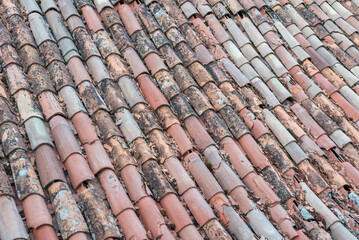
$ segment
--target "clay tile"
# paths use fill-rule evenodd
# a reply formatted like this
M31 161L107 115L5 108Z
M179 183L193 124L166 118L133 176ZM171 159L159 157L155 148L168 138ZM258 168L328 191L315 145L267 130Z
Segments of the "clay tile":
M21 150L13 152L9 155L9 159L16 188L18 198L22 201L26 198L31 195L36 195L42 199L44 194L39 181L36 173L30 162L28 155L25 151ZM34 221L38 221L37 219L33 219ZM50 225L51 223L51 217L50 219ZM46 209L46 204L45 207Z
M141 199L148 195L146 191L148 190L147 187L143 181L135 166L131 165L129 165L121 170L121 177L127 187L127 190L130 197L132 201L136 203Z
M208 24L217 40L221 43L223 43L231 39L229 35L222 26L216 17L212 14L211 14L207 16L206 15L206 19Z
M78 51L73 50L69 50L71 51L69 52L65 55L63 57L65 61L66 62L67 62L72 58L74 57L81 58L80 53L79 55Z
M93 8L94 8L94 5L92 1L90 0L75 0L74 3L77 9L79 10L84 8L90 6Z
M91 6L87 5L81 8L82 14L86 21L86 23L90 31L94 33L99 32L97 31L102 30L104 29L102 24L97 14L97 13Z
M87 114L83 113L81 113L74 115L74 116L71 120L75 128L79 135L80 141L84 144L88 143L92 143L96 140L98 139L95 127L90 119Z
M199 14L199 13L195 7L191 2L188 1L184 3L180 6L182 11L183 11L184 15L188 18L192 17L194 15Z
M48 65L54 61L58 61L63 62L63 59L61 54L55 42L47 41L41 44L39 48L46 65Z
M26 73L33 64L43 65L44 67L44 63L37 49L33 47L30 45L26 45L19 50L19 54L21 59L22 66L24 67L24 70Z
M70 128L67 123L62 117L56 116L50 120L50 123L52 135L56 145L58 151L62 161L65 162L69 156L75 153L81 153L81 150Z
M186 39L188 43L191 47L193 49L197 47L198 45L202 44L202 40L201 40L199 35L194 31L193 27L189 24L184 24L179 27L183 35Z
M136 85L134 82L133 78L132 78L128 76L124 76L120 78L118 82L120 88L124 96L124 97L131 108L137 104L140 103L145 103L145 99L143 98Z
M102 96L103 96L105 101L108 105L109 109L113 112L121 108L128 108L128 106L124 100L121 92L118 87L112 81L108 79L101 81L98 86L98 90Z
M0 46L3 46L5 44L13 45L14 43L10 36L9 32L8 31L5 26L1 23L0 26ZM11 27L10 28L12 31Z
M52 226L52 219L44 199L40 196L36 194L32 194L34 195L29 196L25 199L22 202L24 209L26 217L28 227L30 228L34 228L35 229L43 225L48 225Z
M4 71L8 87L11 95L17 94L22 90L28 90L31 88L30 87L27 80L25 75L23 74L22 70L19 66L15 65L10 65L3 69L5 70ZM19 95L21 95L21 96L25 93Z
M57 41L58 40L68 37L70 39L71 39L71 35L62 21L61 16L57 11L48 11L50 12L46 13L46 18ZM45 1L48 2L52 2L50 1Z
M86 152L88 161L93 173L96 174L104 169L112 169L113 171L113 166L110 159L100 141L99 140L90 144L86 144L84 145L84 149Z
M42 16L36 13L34 14L29 15L30 26L32 31L37 45L40 46L43 42L47 41L51 41L55 42L55 40L52 35L49 28L47 26L45 21Z
M47 129L42 120L42 119L36 118L31 118L29 119L24 123L28 136L32 150L34 150L39 146L43 144L47 144L51 146L53 146L53 144Z
M284 147L288 144L292 142L296 142L294 138L289 132L281 123L269 110L265 109L263 111L265 115L265 120L267 124L272 131Z
M108 112L103 111L99 111L93 116L97 126L100 130L102 137L106 140L112 137L118 136L122 136L121 133L112 120Z
M67 239L72 236L77 232L88 232L88 229L85 220L80 211L75 200L74 199L70 190L66 183L61 182L57 182L49 187L49 192L52 200L52 204L54 208L55 212L55 216L60 229L61 234L63 238ZM64 208L69 212L64 218L63 214Z
M234 111L233 109L229 107L225 107L220 111L222 118L226 123L226 124L236 139L238 139L244 135L245 134L250 133L248 128L247 127L244 123L238 116Z
M194 108L199 116L200 116L206 111L210 109L213 110L213 108L211 104L205 95L196 87L193 86L188 88L185 91L186 97L187 95L188 100Z
M218 84L220 84L231 81L227 75L216 62L212 62L206 66L206 68L209 72L216 82Z
M41 119L42 119L42 115L40 111L35 103L32 99L31 94L27 91L20 91L16 93L15 98L16 103L19 110L20 115L21 119L21 122L25 122L27 120L32 117L37 117Z
M161 30L157 30L151 33L150 32L150 36L153 42L157 49L159 49L163 47L171 44L167 38L167 37Z
M30 13L35 13L42 14L42 12L37 3L35 0L28 0L30 1L25 0L21 0L20 2L23 7L24 7L27 12L28 15L32 14Z
M227 58L224 58L220 60L222 64L226 70L240 87L242 87L249 83L249 81L237 67Z
M6 195L10 196L14 198L15 196L15 195L11 186L7 175L5 171L5 170L1 164L0 169L0 180L1 178L0 187L0 196Z
M85 28L85 26L81 18L78 16L72 15L74 16L69 17L66 21L67 21L67 26L68 24L69 29L72 33L79 28Z
M169 72L165 71L159 71L155 76L156 79L158 84L160 87L162 92L166 97L167 99L171 99L175 96L180 93L180 90L177 84Z
M147 69L139 57L136 52L133 48L127 48L123 53L124 57L129 64L133 72L134 78L137 78L140 74L144 73L148 73Z
M97 7L101 15L101 17L106 28L110 29L113 25L118 24L122 24L122 22L119 15L118 15L114 9L113 10L111 5L111 8L109 7L104 8L103 10L99 10L99 7ZM97 4L98 1L95 1L95 4ZM105 2L107 1L102 1Z
M254 7L255 7L255 5L253 1L251 0L239 0L239 2L243 7L244 9L248 11L250 9Z
M0 128L0 132L2 140L2 147L3 151L6 156L10 154L12 152L17 149L27 150L24 140L16 125L13 123L8 122L3 124L2 124Z
M300 164L303 161L308 159L308 157L307 155L296 142L292 142L290 143L284 147L285 149L291 157L296 164Z
M121 131L129 144L133 142L135 140L139 138L144 138L144 136L141 130L133 117L133 115L126 109L122 109L121 111L117 111L116 114L116 119L118 119L116 123L117 124L118 124L121 130Z
M90 115L92 115L97 111L101 109L106 111L108 110L105 103L94 87L90 82L86 81L78 85L79 94L83 96L87 96L82 98L87 110Z
M0 47L0 61L3 68L11 64L16 64L20 66L20 60L15 49L12 45L5 44Z
M105 189L106 196L110 204L112 211L115 215L116 216L124 211L128 209L134 209L134 208L119 180L113 171L109 170L105 170L100 173L99 177L102 185L104 186L104 191Z
M17 119L15 115L14 110L9 102L3 98L1 99L0 100L0 124L7 122L12 122L15 124L17 124Z
M57 234L55 232L53 227L48 225L44 225L36 229L33 229L33 234L34 238L41 239L45 238L48 239L54 240L58 239Z
M98 193L93 189L86 189L80 193L79 196L82 205L85 210L85 216L89 224L92 231L97 239L117 238L121 238L121 235L114 218L112 214L106 206L104 201L100 198Z
M188 46L189 45L183 42L181 42L175 46L175 49L177 53L185 65L188 66L197 61L197 56L195 52Z
M139 53L141 57L141 58L145 58L148 54L152 53L156 53L156 48L151 41L145 34L144 31L140 30L142 31L138 31L131 36L132 39L136 46L136 48Z
M130 74L125 65L124 61L120 56L116 54L111 54L113 55L108 56L107 60L108 68L112 77L114 80L118 80L119 78Z
M148 181L150 189L151 189L155 199L158 201L162 199L167 195L174 192L173 188L165 178L161 169L157 163L158 162L152 161L148 161L142 165L142 170L144 174L144 178Z
M66 86L59 91L59 95L61 99L65 102L66 108L67 116L71 119L73 115L79 112L86 112L86 110L83 105L78 96L74 88L67 86Z
M328 96L332 95L333 93L338 91L338 89L327 80L322 74L318 73L313 76L313 79L318 85L326 94Z
M295 66L299 65L297 61L294 58L284 47L285 46L280 46L274 50L276 54L282 62L286 68L288 70L292 69Z
M67 38L64 38L60 40L59 39L58 44L62 54L64 57L65 61L68 61L69 58L69 56L67 60L65 56L72 52L78 52L76 47L74 43L71 39Z
M308 75L312 77L316 74L319 73L319 69L310 61L309 60L305 60L302 64L302 69L306 71Z
M175 141L176 142L180 152L181 152L181 155L185 154L193 148L192 144L188 137L182 128L179 124L174 124L168 128L167 131Z
M201 62L201 63L206 65L213 61L214 61L214 59L208 50L207 50L202 44L195 47L195 51L198 57L198 58Z
M99 31L94 34L93 33L93 38L96 44L102 55L105 59L109 56L113 54L115 54L119 55L120 53L115 45L111 39L105 31Z
M256 119L251 120L247 120L247 118L246 117L245 121L250 121L251 126L250 129L252 134L255 139L257 139L263 135L268 134L269 134L269 131L260 120Z
M182 94L177 94L179 95L174 96L170 101L175 111L181 120L184 120L190 116L195 115L195 113L194 111Z
M169 68L173 68L182 62L177 55L177 54L169 44L162 46L160 50L163 57L166 62L166 63Z
M169 30L171 28L175 28L177 27L173 20L170 17L159 5L159 4L155 3L157 4L152 5L150 8L154 17L155 17L157 21L165 32Z
M172 111L170 107L166 105L167 106L162 106L157 109L156 112L159 119L159 121L162 125L164 129L166 129L175 124L179 124L179 121L177 117Z
M111 28L110 30L112 35L112 37L116 43L117 46L121 51L130 47L133 47L132 41L130 37L128 35L126 31L121 24L114 24Z
M116 12L117 10L120 16L130 36L137 31L142 29L137 20L135 16L129 6L125 4L118 4L116 7Z
M147 9L145 5L141 4L140 4L135 7L138 14L146 28L149 34L150 33L151 33L158 29L160 29L160 27L155 19L152 15Z
M69 73L67 69L65 64L63 62L55 61L48 65L48 70L50 71L52 78L53 81L57 91L58 91L67 86L71 86L71 88L74 84L70 74Z
M163 62L162 60L157 53L151 53L145 57L144 60L146 64L152 75L154 75L160 71L161 70L167 70L167 68Z
M157 149L159 156L160 163L166 162L165 161L169 158L174 157L176 156L176 152L173 149L171 143L167 137L162 131L157 129L158 130L151 131L149 134L149 138L150 138L152 142L156 143Z
M329 66L328 62L317 53L313 48L309 47L308 48L304 50L310 55L313 62L319 69L320 70L321 70Z
M219 142L226 137L230 137L232 135L231 134L225 123L225 121L224 123L215 112L211 111L206 111L203 115L202 119L211 134L213 138L216 142Z
M62 169L54 151L51 146L47 145L40 145L35 151L35 155L37 167L39 171L39 176L43 187L46 187L51 183L55 181L61 181L65 182L65 177Z
M84 60L88 60L90 57L95 56L100 56L100 54L96 46L92 40L91 41L91 37L85 29L81 28L74 30L74 36L76 40L78 46L81 51Z
M264 181L264 179L260 176L259 176L254 173L250 173L244 180L245 183L248 187L250 189L266 203L264 204L269 204L271 205L279 201L279 200L278 196L276 196L272 189L269 187L268 183Z
M105 65L102 61L100 57L96 56L97 57L90 57L86 62L88 66L90 74L91 74L96 85L100 83L102 80L107 79L111 79L111 77Z
M87 71L87 70L80 59L78 58L73 58L69 60L68 65L70 72L74 80L76 85L78 85L83 82L86 81L91 81L91 79Z
M48 0L50 1L45 1L41 2L41 8L44 13L46 13L50 10L54 10L58 12L60 11L57 6L55 2L53 1L55 0Z
M176 28L173 28L169 29L166 33L167 38L171 41L173 46L175 47L178 44L182 42L186 42L185 38L184 37L180 31Z
M156 110L161 106L165 105L169 105L168 101L166 99L160 91L153 82L149 75L145 74L138 76L138 81L142 92L144 97L145 97L148 102L153 109Z
M229 101L228 100L217 86L213 83L207 83L203 88L204 91L212 104L217 111L221 110L223 108L228 105L229 105Z
M158 125L153 116L149 111L145 104L138 104L132 108L132 114L137 123L144 133L146 135L155 129L160 129L162 128Z
M70 155L64 164L74 189L76 189L84 182L93 179L94 177L91 170L88 165L88 163L85 158L81 155L77 153Z

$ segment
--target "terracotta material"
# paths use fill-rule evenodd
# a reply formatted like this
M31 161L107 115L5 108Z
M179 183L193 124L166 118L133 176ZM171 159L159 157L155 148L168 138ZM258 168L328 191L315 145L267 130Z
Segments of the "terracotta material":
M192 116L185 120L185 126L187 130L190 134L194 140L196 144L200 149L204 149L209 146L215 144L211 137L209 135L205 130L205 129L201 124L196 117Z
M90 180L94 177L92 172L89 167L84 157L77 153L70 155L64 164L66 168L73 186L75 189L79 187L81 183L85 181Z
M96 13L92 7L88 5L87 5L83 7L82 6L81 10L84 17L87 21L87 25L90 30L91 31L95 33L96 32L100 30L103 30L103 27L101 22Z
M141 28L138 22L129 6L125 4L119 4L116 6L116 10L119 14L130 36L135 32L139 30L141 30Z
M142 198L148 195L148 190L146 186L145 186L141 177L137 171L135 166L129 165L121 170L121 176L127 187L130 198L136 203Z
M36 149L35 154L36 161L37 167L39 171L39 176L43 187L45 187L49 184L53 182L58 180L63 181L65 181L65 177L61 168L59 160L58 160L54 151L51 146L45 145L41 145Z
M41 240L49 239L50 240L54 240L58 239L54 230L52 226L45 225L33 230L34 238ZM72 238L75 239L77 238Z
M58 100L52 92L43 92L39 94L38 98L39 100L39 104L41 105L43 112L43 113L47 120L48 120L57 115L60 115L65 116L61 106L60 105Z
M152 75L154 75L161 70L167 70L167 68L160 57L155 53L151 53L145 57L144 60L146 64Z
M22 201L23 206L27 220L27 225L30 227L35 229L40 227L44 225L48 225L52 226L52 219L50 214L47 208L47 205L43 197L36 194L34 194L29 196Z

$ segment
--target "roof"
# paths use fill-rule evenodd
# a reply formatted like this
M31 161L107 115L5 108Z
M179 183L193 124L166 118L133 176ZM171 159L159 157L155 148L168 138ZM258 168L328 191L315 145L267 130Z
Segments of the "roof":
M21 239L222 239L357 239L359 232L359 65L359 2L344 0L190 0L148 0L142 1L92 0L2 0L0 30L0 72L3 80L0 84L0 131L2 151L0 169L0 240Z

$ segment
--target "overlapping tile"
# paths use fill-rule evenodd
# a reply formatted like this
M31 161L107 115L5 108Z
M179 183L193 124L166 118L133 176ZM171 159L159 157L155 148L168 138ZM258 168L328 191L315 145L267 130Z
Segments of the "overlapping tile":
M357 59L359 52L358 18L355 4L347 1L212 1L164 1L124 2L102 0L56 1L19 1L26 11L19 10L12 0L2 2L7 29L1 26L0 56L8 90L3 87L1 131L8 139L2 142L5 155L10 163L16 189L24 209L28 231L38 240L46 235L51 239L61 235L62 239L90 237L89 232L96 238L117 238L124 234L126 238L174 238L175 231L182 239L232 239L249 239L259 235L272 239L314 239L323 237L337 239L354 239L358 232L356 203L359 172L358 153L359 134L358 83L359 75ZM44 198L48 193L50 197L59 232L55 232ZM4 181L0 193L10 206L14 196ZM1 230L8 223L1 223L0 231L6 237L15 234L27 238L26 231ZM41 185L27 156L34 152ZM17 227L22 225L13 206L10 212ZM29 147L17 129L24 128L30 142ZM63 211L70 212L66 218L61 218ZM15 98L7 99L6 90ZM76 201L85 208L80 212ZM13 112L19 112L19 122ZM41 212L30 208L36 205ZM89 210L99 208L95 214ZM15 103L15 111L9 104Z

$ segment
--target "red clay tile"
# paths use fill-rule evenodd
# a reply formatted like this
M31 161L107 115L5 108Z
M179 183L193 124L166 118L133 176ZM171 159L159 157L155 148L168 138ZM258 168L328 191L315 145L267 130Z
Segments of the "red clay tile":
M191 225L192 223L190 218L175 194L168 194L160 201L167 214L169 218L175 225L175 231L178 232L188 225Z
M331 93L331 98L341 107L347 116L351 117L353 120L355 122L359 120L359 111L344 98L340 93L336 92L332 94Z
M317 142L318 146L327 150L331 150L330 149L335 147L335 145L331 139L326 135L324 135L320 136L317 140L316 138L316 144Z
M90 169L86 160L83 156L77 153L70 155L64 164L67 171L72 184L75 189L77 189L80 185L82 183L85 181L90 180L94 177L91 170Z
M35 239L44 240L57 240L58 238L52 226L46 225L45 225L33 230L33 235ZM74 238L68 238L71 239L76 239Z
M34 228L34 229L38 228L43 225L48 225L52 226L52 219L48 209L47 210L47 205L43 197L34 193L23 200L22 203L27 221L27 226L30 228Z
M156 110L161 106L165 105L169 105L168 101L165 99L163 95L156 86L151 79L149 75L145 74L143 74L138 77L139 85L140 83L140 88L144 96L153 109Z
M167 70L167 68L163 62L162 60L157 53L151 53L145 57L144 60L146 64L148 69L149 69L152 75L154 75L160 71L161 70Z
M83 16L85 19L88 27L91 31L95 33L96 32L104 29L100 20L97 14L91 6L87 5L81 8L81 9Z
M40 106L41 104L43 114L47 120L51 119L53 116L60 115L65 116L65 114L63 111L61 106L60 105L58 100L52 92L50 92L46 91L39 94L38 99Z
M79 58L71 58L68 63L68 65L70 72L72 75L76 85L78 85L82 83L84 81L91 81L91 78L88 73L85 67L82 62Z
M196 117L193 116L189 117L185 120L185 126L187 130L190 134L194 140L199 149L203 150L207 147L215 144L213 140L209 135L203 126Z
M230 138L223 139L220 143L221 146L228 155L231 162L233 166L241 178L242 178L246 177L249 173L254 171L252 166L251 164L246 157L243 152L236 144L234 140Z
M51 146L47 145L40 145L35 151L35 155L37 167L39 174L40 179L43 186L44 187L55 181L64 181L65 183L65 177L61 168L59 160L58 160L54 151Z
M179 124L172 124L167 130L167 131L176 142L179 149L181 153L182 156L193 148L192 144L188 137L182 128Z
M142 29L129 6L125 4L117 4L115 8L121 17L122 20L130 36L135 32Z
M133 72L134 79L135 78L137 78L140 74L147 73L148 73L147 69L139 57L136 52L133 48L127 48L123 53L123 55L126 60L129 64Z
M71 120L76 130L79 135L80 139L83 144L89 143L93 143L94 141L98 139L95 127L90 119L87 114L83 113L77 113L79 114L75 114Z
M146 186L144 184L142 179L140 175L137 171L136 167L132 165L128 165L120 171L121 175L122 178L125 184L128 191L128 193L132 201L136 203L142 198L148 195L148 190Z
M118 222L122 229L126 237L131 238L146 239L147 237L145 230L142 225L138 220L138 218L136 214L133 210L127 209L120 213L117 217Z
M258 145L250 134L246 134L241 137L238 141L239 142L254 165L255 166L261 169L263 169L267 166L269 165L268 159L267 159L262 150Z

